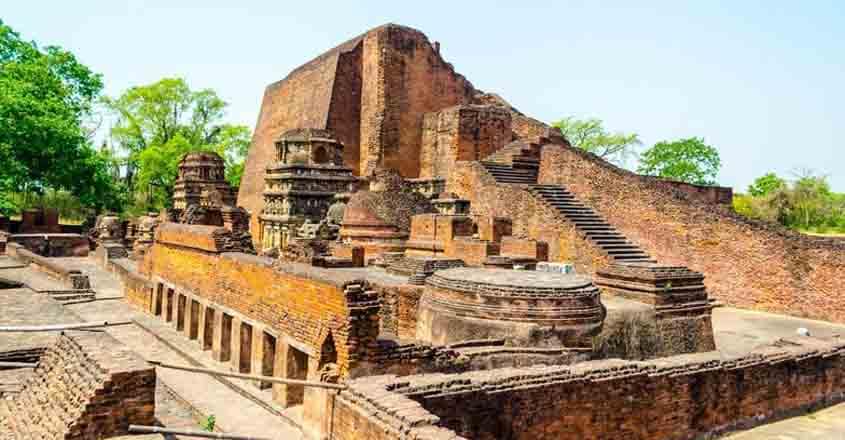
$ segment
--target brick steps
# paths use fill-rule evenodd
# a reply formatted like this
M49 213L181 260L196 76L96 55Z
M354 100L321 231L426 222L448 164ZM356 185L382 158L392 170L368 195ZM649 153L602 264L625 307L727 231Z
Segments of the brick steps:
M90 368L90 362L86 362L85 355L70 347L48 350L40 361L35 373L28 379L20 393L8 403L6 417L0 417L0 430L17 439L45 439L64 438L71 435L79 428L76 423L93 397L106 383L104 372L96 368ZM59 344L71 344L68 340L60 340Z
M491 176L493 176L497 183L514 184L524 184L529 185L537 183L538 170L535 168L516 168L498 163L488 162L480 162Z
M575 225L576 229L585 235L589 241L598 247L615 262L657 262L637 245L631 242L622 234L591 208L581 202L563 186L553 185L531 185L528 190L536 197L555 209L564 217Z

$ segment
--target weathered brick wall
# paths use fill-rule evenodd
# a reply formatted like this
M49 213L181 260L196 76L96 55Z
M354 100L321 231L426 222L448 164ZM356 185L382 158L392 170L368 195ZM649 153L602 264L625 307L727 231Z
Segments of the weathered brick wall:
M150 425L155 423L154 413L156 376L154 368L106 333L96 332L64 332L56 343L47 349L33 375L25 382L22 391L12 401L0 401L0 431L15 438L38 438L71 440L96 439L127 435L129 424Z
M144 276L137 271L136 263L126 258L107 260L105 263L105 268L116 275L123 287L126 301L140 310L147 312L153 311L153 284Z
M343 53L355 50L362 37L358 37L340 45L296 69L281 81L271 84L266 88L261 105L261 109L245 164L245 168L238 195L238 205L247 209L251 215L250 229L254 237L258 237L258 216L263 206L262 194L266 167L275 160L275 141L284 131L295 128L327 128L339 59ZM332 118L332 125L340 130L336 135L349 151L357 150L358 146L355 138L337 118ZM334 104L340 114L346 110L342 98L336 98ZM349 87L354 91L354 80L352 85L346 82L341 85Z
M507 236L501 238L501 246L500 251L501 255L524 257L535 259L538 261L544 261L548 260L548 245L544 242L528 239L522 239L511 236Z
M654 181L615 167L593 156L573 148L544 145L539 179L542 184L563 184L579 199L594 208L622 233L641 246L661 263L686 266L705 274L710 295L732 305L845 323L845 302L842 295L845 290L845 246L840 242L804 236L775 225L747 220L724 206L703 203L683 191L674 191Z
M332 334L337 350L337 360L343 374L357 361L367 357L370 342L374 341L378 332L378 307L366 308L360 307L365 298L350 297L344 287L360 281L338 272L294 263L280 267L272 267L272 259L239 253L218 253L190 247L207 227L179 225L165 223L158 228L157 237L167 238L167 242L157 241L145 258L151 280L155 282L162 280L180 289L237 312L248 318L262 323L290 337L318 353L328 333Z
M397 438L395 432L424 436L432 432L475 439L656 439L677 440L699 438L754 425L842 401L845 396L845 362L842 343L805 339L778 346L765 347L738 359L722 360L718 353L687 355L642 362L611 360L582 363L571 366L551 366L470 372L456 375L364 378L349 382L350 388L340 394L334 420L337 438L356 438L356 430L364 432L378 425L389 438Z
M577 270L589 273L593 268L607 264L607 257L591 244L575 228L572 224L561 217L559 213L540 202L525 190L516 185L498 185L480 164L471 162L457 162L447 182L447 191L453 192L462 198L470 200L472 214L487 217L504 217L512 220L512 236L519 238L529 238L547 243L549 261L565 261L575 264Z
M445 62L423 33L410 28L394 25L386 25L368 32L364 38L363 75L361 110L361 174L369 174L379 163L388 168L397 170L405 177L418 177L420 172L420 150L422 138L422 124L424 114L458 104L469 103L475 91L469 81L455 71L451 64Z
M382 334L393 335L402 340L416 340L416 332L419 301L425 286L400 285L398 286L377 286L382 302L382 307L380 315L381 329Z
M263 206L262 194L265 169L275 158L274 141L286 130L294 128L330 128L344 145L344 163L358 173L368 174L380 164L398 170L406 177L418 177L423 114L454 105L469 102L474 92L471 84L444 61L420 31L389 24L371 30L338 46L293 71L284 79L266 88L243 176L237 202L251 213L251 230L257 238L258 216Z
M41 271L52 277L64 283L71 289L90 289L90 281L87 275L77 270L69 269L54 261L49 258L38 255L34 253L17 243L7 243L7 255L29 265L33 268Z
M446 177L450 174L452 165L456 161L481 160L498 150L513 139L511 128L511 115L504 108L489 106L467 105L458 105L436 112L425 114L423 121L421 152L420 156L421 166L420 176L425 178Z
M340 53L337 64L335 79L333 85L327 123L327 127L344 146L343 162L345 166L351 168L355 175L359 175L360 157L362 65L363 45L362 41L357 41L351 50Z

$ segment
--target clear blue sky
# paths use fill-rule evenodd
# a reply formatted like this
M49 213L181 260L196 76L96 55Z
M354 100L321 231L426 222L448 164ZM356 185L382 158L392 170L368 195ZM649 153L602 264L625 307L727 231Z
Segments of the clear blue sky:
M771 170L786 175L796 168L811 168L830 177L835 190L845 191L845 166L843 132L845 124L845 3L841 1L695 1L635 2L567 1L519 2L431 1L215 1L22 1L4 0L0 17L26 38L71 49L85 63L104 75L107 94L116 95L129 86L152 82L166 76L184 76L193 87L213 88L230 103L229 120L254 127L264 87L323 51L374 26L390 22L416 27L441 44L442 55L481 90L498 92L523 112L548 122L567 115L600 117L610 129L638 132L647 146L661 140L699 135L720 150L723 161L720 183L743 189L755 177Z

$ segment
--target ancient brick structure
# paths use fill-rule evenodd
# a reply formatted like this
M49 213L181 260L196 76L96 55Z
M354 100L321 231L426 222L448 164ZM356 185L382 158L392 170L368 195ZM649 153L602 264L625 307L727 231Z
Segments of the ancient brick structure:
M409 378L384 376L349 381L350 388L339 395L333 419L337 439L388 439L408 437L423 439L463 438L482 439L607 439L611 438L648 439L693 439L744 427L841 400L845 379L842 373L843 347L840 341L789 343L763 348L737 359L723 360L716 354L687 355L641 363L615 360L589 362L570 366L538 367L467 373L456 375L422 375Z
M460 105L424 115L423 123L420 176L425 178L444 177L450 175L452 164L457 161L467 161L482 160L497 151L512 140L511 114L500 106Z
M0 438L28 439L32 438L78 440L115 437L129 434L129 424L150 425L155 424L154 413L156 375L153 367L129 351L109 335L99 332L66 332L42 355L34 373L23 385L22 391L10 400L0 400Z
M709 301L702 274L683 267L676 267L647 263L616 263L597 271L595 283L608 294L620 296L653 306L655 320L664 345L663 354L708 351L716 349L712 333L711 312L712 306Z
M420 153L422 141L422 122L425 114L451 106L470 102L475 92L471 84L442 59L437 48L420 32L406 27L389 24L369 31L327 52L293 71L284 79L267 87L245 170L238 203L255 216L261 210L261 192L264 170L274 159L274 141L281 133L294 128L330 129L344 146L344 164L358 174L367 175L380 166L397 170L405 177L417 177L420 173ZM257 226L257 220L253 220L253 231Z
M297 233L304 223L320 224L327 215L329 209L334 202L335 195L341 193L349 193L355 190L357 179L352 176L352 170L343 166L343 156L344 146L333 138L332 134L326 130L304 129L294 129L284 132L276 143L276 162L268 166L263 194L264 198L264 206L259 217L260 231L259 240L263 249L276 248L282 249Z
M571 275L561 275L544 272L495 269L455 268L436 272L426 281L427 287L420 301L417 338L421 340L442 344L471 340L503 338L512 346L583 347L590 344L590 337L600 332L604 313L599 297L599 291L588 278Z
M710 295L728 304L821 319L845 322L845 307L839 299L845 286L841 273L845 273L845 248L841 242L806 236L779 226L745 219L721 203L703 203L701 199L664 182L640 176L614 166L582 151L563 145L552 145L543 147L539 181L544 184L562 185L597 212L619 232L638 245L653 258L664 264L688 267L705 275Z
M818 241L738 218L726 205L731 191L636 176L570 146L560 132L517 111L499 96L478 91L441 58L439 48L418 31L390 24L368 31L309 62L266 89L237 202L223 178L222 158L195 152L184 157L174 194L174 210L160 219L149 217L134 223L135 262L104 243L96 256L122 281L128 302L163 321L233 371L302 380L340 382L350 386L339 394L297 383L272 384L272 399L286 410L300 405L302 431L313 438L361 439L416 438L694 439L840 400L845 393L842 342L804 337L725 357L716 350L709 291L726 303L845 320L842 298L843 244ZM635 314L648 316L626 336L631 342L655 345L650 352L611 359L603 338L612 324ZM58 277L75 275L11 242L10 253ZM253 237L266 252L252 253Z
M235 193L225 180L225 163L220 156L212 152L187 153L178 164L178 176L173 189L173 209L179 212L186 210L191 205L200 206L206 208L218 208L223 205L234 205Z

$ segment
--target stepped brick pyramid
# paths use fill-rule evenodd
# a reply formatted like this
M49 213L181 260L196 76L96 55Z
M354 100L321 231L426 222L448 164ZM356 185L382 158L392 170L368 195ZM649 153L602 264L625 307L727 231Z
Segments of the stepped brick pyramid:
M23 385L22 391L12 400L0 400L0 440L26 440L33 439L56 440L99 439L127 435L129 424L154 425L154 397L156 380L154 368L106 333L98 332L66 332L42 356L34 373Z

